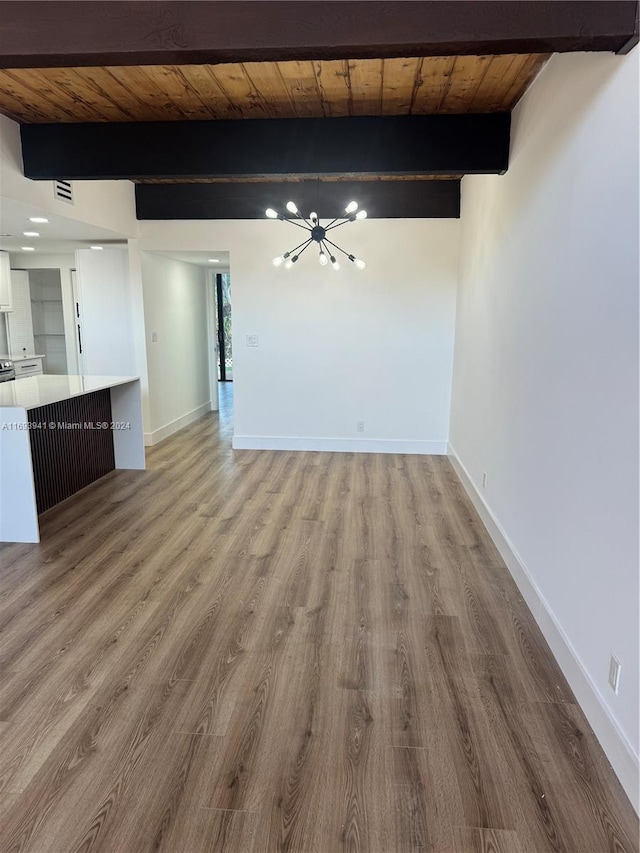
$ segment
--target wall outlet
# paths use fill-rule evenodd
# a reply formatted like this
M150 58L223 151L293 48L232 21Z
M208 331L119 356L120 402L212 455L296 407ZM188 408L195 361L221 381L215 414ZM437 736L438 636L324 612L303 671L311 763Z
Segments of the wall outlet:
M610 658L609 674L608 679L610 685L616 695L618 694L621 668L621 664L617 658L612 654Z
M157 342L158 338L158 336L157 331L152 331L151 334L151 342Z
M255 334L246 335L246 347L259 347L259 336Z
M487 472L483 472L482 479L482 488L485 489L487 485L487 481L488 477Z
M357 421L356 430L359 432L364 432L365 430L365 422L361 420L362 421Z

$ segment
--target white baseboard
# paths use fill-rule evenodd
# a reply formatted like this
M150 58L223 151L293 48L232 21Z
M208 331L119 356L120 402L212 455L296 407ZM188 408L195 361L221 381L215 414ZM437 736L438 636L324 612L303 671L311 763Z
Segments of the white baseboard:
M638 813L640 796L639 779L640 761L631 744L608 708L604 699L556 617L502 526L485 501L453 447L449 443L449 457L463 485L522 594L605 753L633 806Z
M414 454L425 455L447 455L447 441L396 440L392 439L358 439L281 436L262 436L234 435L232 445L234 449L301 451Z
M205 414L212 410L211 400L208 402L152 432L144 432L144 442L145 446L154 446L174 433L195 421Z

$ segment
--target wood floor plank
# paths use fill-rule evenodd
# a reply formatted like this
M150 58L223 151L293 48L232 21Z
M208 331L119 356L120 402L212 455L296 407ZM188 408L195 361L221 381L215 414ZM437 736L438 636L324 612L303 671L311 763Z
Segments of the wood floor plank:
M454 827L455 850L459 853L525 853L518 836L514 831L475 829L461 827Z
M572 836L565 831L561 804L550 792L545 766L548 756L545 745L532 718L535 713L525 701L517 671L511 670L504 656L477 655L473 661L483 707L494 746L495 764L501 762L511 781L511 787L505 797L505 804L509 810L512 826L518 830L518 835L524 837L534 850L553 853L571 848Z
M517 608L510 603L507 612L508 616L503 623L503 636L510 654L513 658L526 693L531 700L575 704L576 700L559 667L552 655L531 614L523 604Z
M460 821L464 821L464 813L453 761L445 739L434 731L425 741L426 746L422 748L408 747L394 747L390 750L393 757L393 810L395 814L395 850L405 852L423 850L433 853L456 853L452 828Z
M478 704L472 683L458 618L437 616L427 619L426 649L445 709L441 725L449 741L466 819L466 825L494 829L513 829L505 800L505 793L501 791L499 769L491 757L491 745L486 736L486 724Z
M0 852L9 853L414 853L638 853L638 821L520 594L446 458L424 456L231 450L232 412L223 387L223 407L150 449L145 472L115 471L43 516L41 545L0 545Z

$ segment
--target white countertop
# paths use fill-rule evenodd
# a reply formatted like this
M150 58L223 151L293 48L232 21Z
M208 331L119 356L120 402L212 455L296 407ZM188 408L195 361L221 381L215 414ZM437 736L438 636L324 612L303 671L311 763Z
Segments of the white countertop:
M10 360L14 362L18 362L27 361L31 359L36 359L40 358L42 359L46 358L46 354L33 354L31 355L14 356L6 355L0 355L0 360Z
M38 375L7 382L0 383L0 408L15 407L31 409L79 396L95 391L137 381L139 377L133 376L89 376L67 375Z

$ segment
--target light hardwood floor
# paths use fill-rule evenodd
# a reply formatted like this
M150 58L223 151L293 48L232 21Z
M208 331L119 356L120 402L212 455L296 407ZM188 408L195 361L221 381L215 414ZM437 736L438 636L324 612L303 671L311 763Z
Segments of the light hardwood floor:
M429 851L440 853L630 853L638 850L638 823L556 664L445 457L231 451L229 414L207 416L149 452L147 472L115 472L44 516L41 546L3 545L0 600L1 853L243 853L268 851L394 853Z

